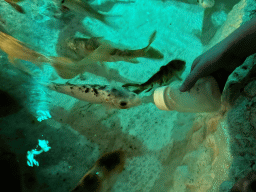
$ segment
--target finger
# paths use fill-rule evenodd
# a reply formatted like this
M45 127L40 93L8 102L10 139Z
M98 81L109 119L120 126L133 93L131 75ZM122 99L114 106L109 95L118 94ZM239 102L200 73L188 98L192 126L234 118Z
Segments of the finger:
M197 65L199 63L200 59L198 56L193 62L191 66L191 71L189 72L192 72Z
M197 81L201 76L199 73L191 72L185 80L181 86L179 90L182 92L184 92L188 91L194 86Z

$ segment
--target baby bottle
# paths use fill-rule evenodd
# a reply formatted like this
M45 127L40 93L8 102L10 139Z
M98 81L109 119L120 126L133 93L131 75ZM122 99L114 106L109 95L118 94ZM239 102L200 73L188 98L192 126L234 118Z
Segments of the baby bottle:
M219 110L221 105L221 94L218 85L216 81L212 76L210 76L199 79L193 87L187 92L180 92L179 89L183 82L179 81L174 81L168 86L161 87L155 90L153 96L155 105L162 110L175 110L181 112L211 112Z

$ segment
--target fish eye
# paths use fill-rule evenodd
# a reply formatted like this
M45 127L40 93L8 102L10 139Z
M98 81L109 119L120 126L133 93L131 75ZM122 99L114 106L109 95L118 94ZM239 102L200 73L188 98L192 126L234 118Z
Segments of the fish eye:
M123 101L121 101L120 104L120 106L124 107L127 106L127 102Z

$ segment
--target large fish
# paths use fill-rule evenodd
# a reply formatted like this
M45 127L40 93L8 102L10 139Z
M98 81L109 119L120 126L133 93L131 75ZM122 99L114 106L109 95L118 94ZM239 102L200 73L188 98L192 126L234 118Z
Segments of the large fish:
M109 62L124 61L134 63L139 63L138 59L136 58L141 57L153 59L161 59L165 56L159 51L151 47L151 45L155 39L156 37L156 31L154 31L151 35L147 46L141 49L134 50L122 49L117 48L113 46L111 42L103 40L102 40L101 44L95 51L91 52L85 60L86 62L86 59L96 60L102 62Z
M79 58L82 60L75 61L66 57L51 57L52 61L51 64L55 69L59 76L65 79L69 79L74 77L87 71L86 68L90 67L92 68L95 63L101 63L105 62L109 62L124 61L134 63L140 63L137 59L139 57L143 57L153 59L163 59L163 54L150 46L154 40L156 36L156 30L150 37L148 45L142 49L132 50L125 49L123 50L113 47L109 41L100 41L101 37L97 38L86 39L86 38L81 39L81 38L77 39L69 40L69 48L76 52Z
M140 105L142 103L140 98L136 94L129 91L121 87L114 86L110 85L92 85L88 84L82 85L76 85L68 83L64 84L61 84L51 83L47 85L46 85L49 89L62 93L69 95L80 100L86 101L91 103L100 104L107 106L111 108L124 109L126 109Z
M160 67L160 70L152 76L149 80L144 83L140 84L131 84L133 83L124 84L123 87L125 87L137 94L139 94L144 91L148 92L152 90L152 89L160 86L164 86L169 84L176 79L172 79L175 77L177 79L181 80L180 76L184 70L185 68L185 61L179 60L171 60L167 65Z
M125 156L125 152L121 150L117 150L117 151L107 153L97 160L95 164L83 177L79 182L78 185L70 192L106 192L110 190L116 181L119 174L123 171L126 157Z

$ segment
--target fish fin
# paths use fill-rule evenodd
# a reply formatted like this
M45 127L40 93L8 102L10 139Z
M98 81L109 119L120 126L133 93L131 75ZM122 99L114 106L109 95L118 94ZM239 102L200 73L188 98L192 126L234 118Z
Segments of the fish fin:
M29 68L25 66L26 65L19 60L17 59L13 59L15 60L11 60L13 61L11 62L13 66L26 75L31 76L38 76L36 72L36 70L29 69Z
M22 7L17 4L12 2L8 2L14 9L20 13L25 14L25 12Z
M141 84L128 83L121 86L124 87L139 87L140 85Z
M150 92L153 88L154 87L151 87L149 88L144 92Z
M139 88L133 91L131 91L137 94L139 94L144 91L143 89Z
M109 81L111 79L110 72L109 68L106 66L104 62L98 62L98 63L102 68L105 73L105 78Z
M143 87L139 84L135 84L130 83L122 85L122 87L124 87L130 91L131 91L137 94L141 93L143 91Z
M142 50L145 52L145 57L147 58L158 59L162 59L164 57L162 53L159 51L151 47L150 46L156 38L156 34L157 32L156 30L151 34L148 45Z
M95 62L99 61L101 62L105 61L106 62L110 62L111 57L110 54L113 49L113 47L106 41L102 41L101 45L95 50L92 53L88 55L88 57L83 60L87 61L85 60L91 60L91 62Z
M136 64L140 63L138 59L136 58L130 58L132 59L127 59L127 62L134 63L132 64Z
M144 48L144 51L148 51L148 50L150 46L153 42L155 40L157 31L156 30L151 34L148 45Z
M68 58L64 57L50 57L51 62L50 63L54 68L55 70L61 78L66 79L71 79L80 74L81 73L82 73L78 68L74 62Z
M143 57L154 59L163 59L164 57L164 55L159 51L151 47L149 47L145 53L145 56Z

